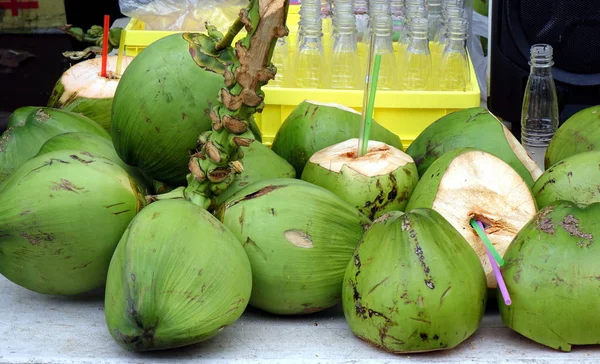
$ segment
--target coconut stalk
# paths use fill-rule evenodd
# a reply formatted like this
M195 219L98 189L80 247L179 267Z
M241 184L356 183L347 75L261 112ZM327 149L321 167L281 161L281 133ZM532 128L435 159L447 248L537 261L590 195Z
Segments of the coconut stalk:
M226 189L234 180L236 174L243 172L241 146L248 146L256 139L249 128L252 115L257 112L261 112L264 107L264 94L260 88L274 78L277 70L270 61L278 38L288 35L286 24L289 0L250 0L248 7L240 11L240 14L225 36L213 26L206 24L208 36L215 41L215 45L203 44L203 52L212 52L216 55L229 47L232 41L243 27L248 34L234 45L236 57L227 65L223 75L225 87L220 90L217 104L208 111L212 122L212 128L199 136L196 150L191 156L189 163L190 172L187 176L188 187L177 189L167 194L148 197L149 202L161 199L184 198L207 209L215 206L214 198Z

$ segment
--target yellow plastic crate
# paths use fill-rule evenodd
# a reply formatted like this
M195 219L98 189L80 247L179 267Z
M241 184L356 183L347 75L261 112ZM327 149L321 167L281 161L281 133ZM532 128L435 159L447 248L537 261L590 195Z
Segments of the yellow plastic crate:
M474 70L471 63L471 83L469 91L464 92L444 91L377 91L373 119L399 136L406 149L424 129L439 118L454 111L480 105L480 91ZM281 125L294 108L301 102L308 99L324 103L338 103L362 112L363 90L311 89L305 89L264 86L263 90L265 94L265 107L262 112L254 115L261 130L264 144L270 146ZM184 32L145 30L143 21L132 19L122 33L118 57L136 55L153 42L168 35ZM290 5L287 24L290 31L289 40L292 49L294 48L297 27L299 6ZM326 57L330 58L328 37L324 37L324 46ZM324 35L330 33L331 24L323 24ZM359 47L359 53L364 54L365 50ZM237 38L244 36L243 31Z

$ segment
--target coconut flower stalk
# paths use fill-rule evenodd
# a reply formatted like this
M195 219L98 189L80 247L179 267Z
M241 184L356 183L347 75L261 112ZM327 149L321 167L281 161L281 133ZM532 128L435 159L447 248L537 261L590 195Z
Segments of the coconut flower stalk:
M240 11L240 15L224 36L213 26L206 24L208 36L215 42L203 42L201 52L217 60L221 52L226 52L234 38L243 27L248 34L234 45L235 57L231 57L225 66L224 77L224 87L220 91L218 103L208 111L212 122L212 129L201 134L198 139L198 145L189 162L188 186L163 195L151 196L150 200L177 198L184 198L208 209L213 205L214 197L220 194L234 181L235 174L243 172L240 146L249 146L255 138L249 128L250 117L257 112L261 112L264 106L264 94L260 88L274 78L277 70L270 61L278 38L284 37L289 33L285 24L290 0L250 0L248 7ZM190 47L193 57L195 49Z

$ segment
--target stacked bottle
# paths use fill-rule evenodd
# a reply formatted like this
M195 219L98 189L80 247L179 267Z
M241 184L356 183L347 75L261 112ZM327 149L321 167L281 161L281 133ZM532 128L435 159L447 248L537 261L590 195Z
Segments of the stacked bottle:
M393 32L390 2L389 0L370 0L370 18L371 26L370 33L371 37L370 40L374 43L369 45L373 50L373 54L377 54L381 55L381 61L378 79L378 89L385 90L392 90L397 89L398 81L397 63L396 56L394 51L392 34Z
M321 6L321 0L303 0L301 7L298 42L295 57L294 68L296 72L294 79L294 87L299 88L322 88L327 86L325 81L327 76L325 64L325 56L322 41L323 34L322 29Z
M429 91L468 91L471 83L466 43L469 25L464 15L464 0L302 0L296 43L290 46L288 37L279 40L275 49L272 62L278 71L276 78L268 86L304 88L363 89L367 55L371 47L375 54L382 54L378 86L382 90ZM330 27L324 23L331 21Z
M419 17L410 20L409 27L409 43L404 56L404 60L402 63L402 90L425 91L430 89L432 66L432 59L428 39L428 19L424 17Z
M336 66L331 68L331 87L334 89L359 89L363 83L361 63L358 51L357 42L356 19L355 21L353 0L337 0L333 16L334 31L333 36L332 64Z

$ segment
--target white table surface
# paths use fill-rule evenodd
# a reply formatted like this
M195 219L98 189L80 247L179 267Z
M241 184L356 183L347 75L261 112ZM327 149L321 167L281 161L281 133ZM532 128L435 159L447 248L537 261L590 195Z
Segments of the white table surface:
M353 336L346 323L340 306L323 313L302 317L278 317L262 314L255 310L248 309L239 321L209 341L189 347L154 353L132 353L120 348L111 338L105 326L102 294L75 299L41 295L25 290L0 276L0 363L131 363L196 362L203 361L212 363L233 362L280 363L360 363L364 362L381 363L482 363L591 363L600 362L600 346L574 347L571 353L558 352L532 342L509 329L504 327L497 312L490 312L486 314L478 331L455 349L425 354L393 355L374 348Z

